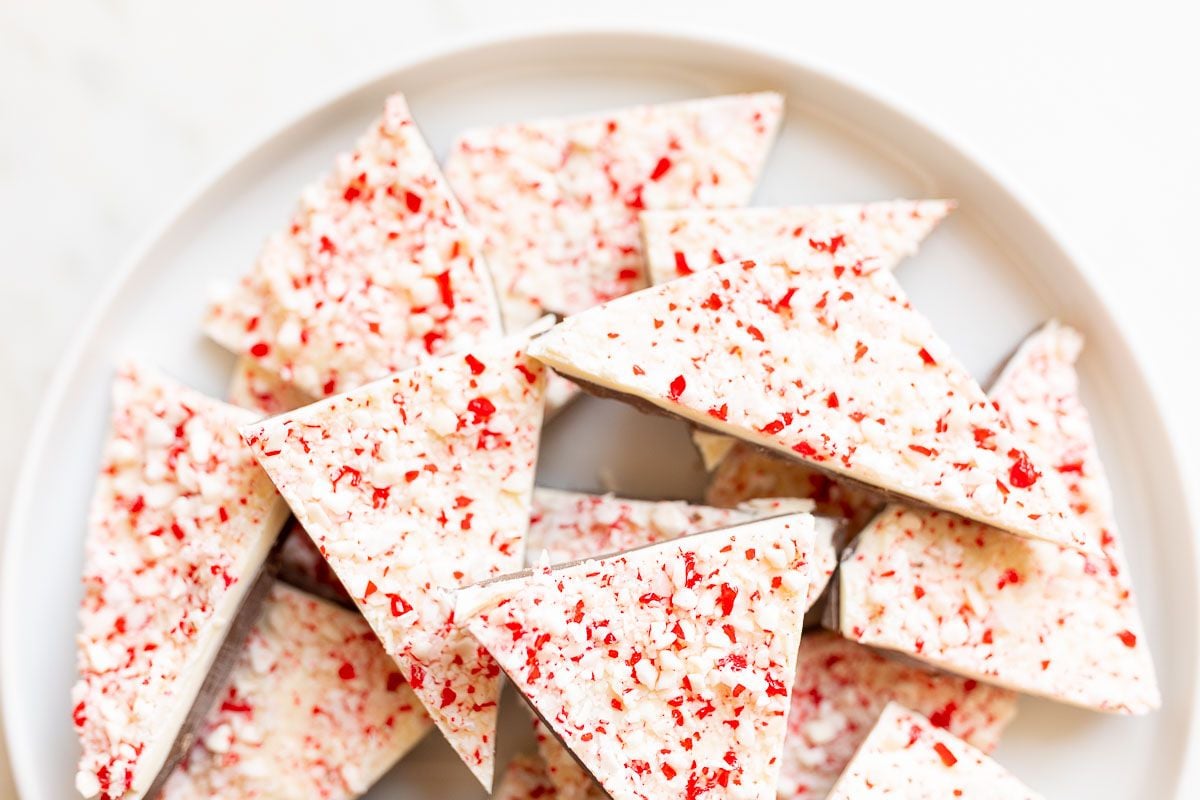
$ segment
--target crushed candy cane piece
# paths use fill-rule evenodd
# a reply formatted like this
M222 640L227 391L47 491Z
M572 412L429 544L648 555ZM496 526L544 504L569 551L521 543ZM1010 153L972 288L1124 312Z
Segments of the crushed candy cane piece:
M737 437L834 473L1025 536L1085 549L1097 548L1066 520L1067 492L1059 476L1034 446L1012 434L985 394L907 299L890 271L864 268L862 254L850 243L834 252L813 250L804 260L728 263L621 298L568 318L530 344L530 355L595 390L650 404L702 427Z
M830 800L861 800L865 798L902 798L906 800L937 800L960 797L976 800L1038 800L1039 796L1023 784L992 759L975 748L944 730L934 727L928 720L896 703L891 703L887 707L829 795Z
M339 156L333 170L302 193L300 206L289 225L269 238L251 271L209 307L204 328L215 340L313 397L330 396L497 335L499 320L494 291L472 234L402 96L396 95L387 100L383 115L364 135L353 152Z
M779 800L807 800L825 797L888 703L897 702L930 718L934 727L942 727L988 754L994 750L1005 727L1016 713L1016 696L1012 692L902 662L828 632L806 635L800 645L778 793Z
M200 800L210 798L312 797L327 800L351 800L360 796L434 726L361 615L277 583L250 635L217 705L209 714L192 749L167 782L162 800Z
M645 286L637 216L645 209L726 207L747 203L775 136L784 103L777 93L764 92L643 106L584 116L503 125L466 131L454 145L445 165L447 179L484 239L484 253L495 277L507 330L517 330L547 311L569 315Z
M1074 364L1083 342L1074 331L1051 322L1022 345L994 386L993 397L1014 431L1037 442L1069 487L1072 524L1087 538L1100 540L1104 552L1096 555L1013 537L996 530L934 512L891 505L865 529L840 569L840 628L848 637L901 652L941 668L1019 691L1102 711L1140 715L1158 707L1161 701L1150 654L1116 528L1110 492L1085 408L1080 401Z
M500 670L487 652L456 626L444 592L521 568L543 406L544 370L524 354L529 337L522 335L454 354L241 430L244 437L404 674L442 732L485 787L491 787Z
M268 553L286 516L286 507L237 434L237 426L253 421L255 414L209 398L138 364L127 364L120 369L113 385L113 414L89 515L77 651L79 678L72 691L72 715L83 750L75 785L84 797L129 800L142 797L158 773L227 632L230 621Z
M953 200L897 200L859 204L765 208L646 211L640 216L646 268L651 283L661 283L722 263L752 258L766 260L776 257L785 257L807 248L840 249L850 237L861 251L877 254L869 264L876 269L892 269L903 259L916 253L921 243L954 208ZM828 228L838 229L839 240L824 233Z
M792 514L684 537L615 556L552 569L540 566L527 574L464 589L458 595L456 615L495 657L518 689L614 800L707 794L765 799L774 796L807 591L807 568L815 530L811 515Z

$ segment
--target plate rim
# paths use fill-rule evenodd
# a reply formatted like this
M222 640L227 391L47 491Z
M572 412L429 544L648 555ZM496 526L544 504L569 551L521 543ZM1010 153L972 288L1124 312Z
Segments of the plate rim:
M1085 261L1062 235L1054 219L1012 176L887 90L822 60L759 41L747 35L687 26L680 28L654 23L617 25L561 24L510 26L490 32L455 35L386 66L350 80L277 123L250 135L208 170L137 239L90 305L84 321L62 352L41 397L31 430L18 463L0 553L0 718L12 781L22 797L31 791L34 745L15 736L12 677L18 647L9 646L16 615L15 583L17 531L25 530L31 513L34 467L43 460L53 421L62 413L69 381L78 370L86 348L109 309L155 249L186 214L246 162L252 161L296 128L359 91L401 72L435 66L436 62L514 45L543 46L574 40L616 41L639 38L647 46L716 47L736 56L773 61L792 72L814 76L859 101L903 118L924 136L971 166L992 192L1006 197L1011 205L1024 212L1084 288L1086 303L1099 310L1116 335L1112 338L1134 370L1130 376L1150 403L1149 426L1162 446L1159 457L1171 479L1166 491L1177 499L1191 534L1184 543L1193 575L1200 576L1200 548L1196 543L1197 511L1184 486L1179 455L1165 425L1161 388L1133 351L1126 323L1081 266ZM1193 673L1187 702L1191 712L1174 793L1180 798L1187 796L1187 787L1200 786L1200 688ZM1193 582L1189 598L1192 609L1200 609L1200 580ZM1191 662L1200 664L1194 651Z

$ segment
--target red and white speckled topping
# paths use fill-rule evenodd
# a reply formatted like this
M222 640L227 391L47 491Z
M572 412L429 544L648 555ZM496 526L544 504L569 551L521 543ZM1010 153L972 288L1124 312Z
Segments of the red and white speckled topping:
M265 369L251 356L242 356L237 361L234 374L228 389L229 402L238 406L258 411L267 417L289 411L312 402L312 398L286 382L277 374Z
M897 702L929 717L935 727L943 728L990 754L1016 710L1014 693L981 683L905 664L825 631L806 635L800 647L778 792L779 800L807 800L825 797L888 703Z
M1079 400L1073 363L1082 344L1075 332L1052 323L1026 341L998 382L993 395L1016 431L1038 440L1070 487L1073 523L1087 536L1102 541L1103 555L1085 554L1048 544L1017 539L995 530L940 514L891 506L867 527L841 566L840 625L845 634L863 642L901 651L943 668L1025 692L1104 711L1143 714L1161 704L1156 679L1111 510L1111 498L1085 410Z
M642 287L646 284L637 219L643 209L732 207L747 203L778 128L783 106L782 96L767 92L644 106L586 116L512 124L465 132L453 147L445 166L446 176L472 221L484 234L484 252L495 277L507 329L516 330L546 311L571 314Z
M696 533L777 515L813 511L812 502L786 498L762 498L732 509L689 504L682 501L646 501L541 488L534 491L533 513L527 539L526 562L536 564L544 551L552 564L600 557ZM806 609L812 606L825 588L838 562L832 538L837 525L834 521L821 519L815 522L816 534L809 564L811 571Z
M84 797L139 799L160 769L251 580L268 553L287 510L237 434L237 426L253 420L255 414L216 401L136 364L122 366L114 383L111 427L90 511L83 578L84 590L77 641L79 679L72 691L73 717L83 750L75 786Z
M401 95L388 99L382 116L359 141L356 151L339 157L332 172L305 190L290 226L270 237L251 272L209 308L205 329L219 343L259 364L313 397L327 396L461 348L497 332L499 324L493 289L473 237Z
M878 494L830 476L826 473L796 461L772 455L752 446L738 442L729 451L711 475L704 499L713 506L733 507L756 498L798 497L812 499L817 513L844 518L850 531L859 531L880 509L884 501Z
M1033 447L1014 437L980 388L934 332L929 322L912 308L890 271L862 267L864 254L835 238L796 261L729 263L662 284L570 317L531 344L530 353L555 369L603 389L646 401L692 422L767 447L822 468L1023 535L1080 547L1091 546L1067 520L1068 495L1060 478Z
M251 632L218 706L210 713L193 748L165 786L163 800L207 800L211 798L312 798L316 800L350 800L361 795L433 727L430 720L361 615L276 583L261 618Z
M511 680L615 800L656 797L766 798L774 796L808 581L807 568L814 534L813 517L796 513L665 542L621 555L516 577L459 592L457 615L496 658Z
M535 756L519 755L509 763L498 787L492 796L492 800L559 800L554 787L549 778L545 764Z
M525 355L527 337L516 337L444 358L241 430L245 438L386 647L402 666L411 685L444 734L486 788L491 786L500 670L483 649L455 626L442 592L516 570L522 566L543 403L544 369Z
M933 727L928 720L896 703L890 703L829 795L830 800L861 800L865 798L888 797L909 800L942 800L946 798L961 797L973 800L1039 800L1037 795L990 758L948 732Z
M793 255L812 247L828 247L827 229L836 229L845 240L853 239L861 251L875 254L871 267L891 270L900 260L914 254L923 240L955 208L952 200L897 200L862 204L766 208L666 211L647 211L640 217L647 273L651 283L661 283L718 264L750 258L765 260Z

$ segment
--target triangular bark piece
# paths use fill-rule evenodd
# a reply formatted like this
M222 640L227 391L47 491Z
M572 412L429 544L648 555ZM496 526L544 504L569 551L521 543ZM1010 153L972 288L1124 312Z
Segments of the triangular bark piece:
M447 179L484 238L484 253L494 274L507 329L517 330L547 311L569 315L646 285L637 220L642 210L738 206L747 203L779 126L783 104L781 95L766 92L643 106L574 117L508 124L465 132L453 147L445 165Z
M658 544L610 557L506 579L460 592L456 615L496 658L515 685L614 800L651 797L708 796L774 797L808 580L806 566L815 536L812 516L800 514L767 519Z
M531 355L596 390L655 407L688 420L890 492L1000 527L1013 533L1083 548L1090 545L1066 519L1067 495L1060 477L1033 447L1013 436L982 390L910 303L889 271L862 267L863 254L835 237L800 261L726 263L572 316L532 343Z
M646 211L641 218L645 263L650 282L657 284L725 262L793 256L798 251L826 243L825 229L837 228L844 237L853 237L861 251L875 254L869 265L877 269L892 269L904 258L915 254L923 240L955 208L952 200L897 200L858 204L706 210Z
M761 498L730 508L720 508L670 500L654 501L536 488L534 494L533 511L526 549L528 565L538 563L544 551L552 564L602 557L684 536L783 514L813 511L813 504L808 500L784 498ZM810 578L806 609L811 608L825 588L837 564L837 553L832 539L841 521L820 518L815 521L814 545L809 562Z
M500 670L486 652L455 626L443 592L522 568L543 404L544 370L524 354L528 339L523 335L444 358L244 429L244 437L323 554L446 737L485 787L491 787Z
M328 396L454 351L497 333L499 324L494 291L470 230L402 96L389 98L382 117L367 130L353 152L340 156L331 172L305 190L291 224L269 238L252 269L228 293L211 304L204 327L214 339L237 354L244 355L312 397Z
M122 366L114 382L111 426L89 515L78 645L79 679L72 692L73 716L83 751L75 784L83 797L140 798L157 775L228 630L230 622L269 551L286 516L286 507L237 434L237 426L253 420L255 414L211 399L137 364Z
M929 511L891 506L867 526L842 564L839 597L841 631L858 641L902 652L941 668L1020 691L1102 711L1144 714L1161 704L1153 666L1134 598L1130 574L1118 540L1110 493L1085 409L1079 399L1074 363L1082 344L1076 332L1051 323L1024 343L994 387L993 398L1018 434L1037 440L1054 470L1065 478L1071 494L1071 520L1084 538L1101 542L1100 556L1015 538L993 529Z
M865 798L905 798L909 800L940 800L953 797L969 798L973 800L1038 800L1039 796L1023 784L992 759L946 731L935 728L928 719L893 702L885 710L829 795L829 800L861 800Z
M988 754L996 748L1002 732L1016 713L1016 695L1006 690L902 662L826 631L806 635L800 645L778 793L779 800L818 800L825 797L889 702L897 702L930 718L932 725L945 729Z
M354 800L415 746L434 725L361 615L277 583L249 637L217 707L210 713L191 752L165 785L162 800L206 800L210 798L319 797L328 800Z

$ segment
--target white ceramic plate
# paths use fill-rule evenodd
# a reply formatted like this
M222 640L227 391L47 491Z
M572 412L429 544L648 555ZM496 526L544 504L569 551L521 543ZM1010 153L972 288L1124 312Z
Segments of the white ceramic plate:
M1110 316L1069 256L1033 212L973 159L896 108L812 66L731 44L668 35L594 32L543 35L464 46L399 68L316 109L258 146L204 188L132 260L100 304L53 381L22 471L8 537L0 612L4 719L16 779L25 800L69 799L77 754L69 710L84 520L108 413L108 389L114 363L127 353L151 359L204 391L221 394L233 360L201 336L198 326L209 284L235 276L249 265L265 235L288 218L299 188L326 168L335 152L350 145L392 91L405 91L426 135L441 153L464 126L745 90L773 88L787 94L788 118L756 196L758 204L876 200L897 197L956 197L961 205L916 258L899 268L902 283L979 378L986 379L1025 333L1052 314L1085 331L1089 343L1080 367L1110 476L1166 703L1161 713L1138 719L1108 717L1027 698L997 755L1002 762L1050 798L1172 797L1188 760L1188 732L1194 711L1197 650L1196 564L1183 495L1166 434L1139 368ZM539 481L549 485L595 490L605 482L630 495L695 497L702 483L698 463L679 424L636 414L617 404L586 399L553 423L544 442ZM447 746L434 734L371 793L370 797L437 798L483 796ZM502 723L500 764L515 748L528 746L528 722L510 694Z

